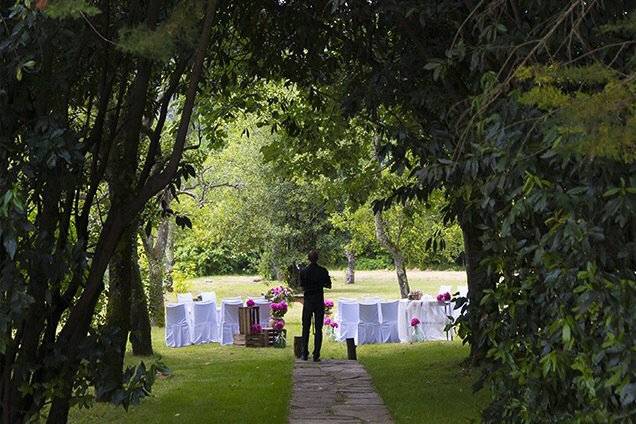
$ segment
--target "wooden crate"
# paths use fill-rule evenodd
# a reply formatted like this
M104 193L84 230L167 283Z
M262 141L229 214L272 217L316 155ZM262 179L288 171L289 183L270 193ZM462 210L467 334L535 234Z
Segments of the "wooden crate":
M259 323L259 306L253 307L239 307L239 330L241 335L252 335L252 326Z
M282 331L283 335L284 333L285 339L287 336L287 331L288 330L284 329L280 331L274 329L270 327L262 328L264 335L265 333L268 341L268 345L271 346L273 345L275 337Z
M240 346L251 347L268 347L268 339L266 333L257 333L248 335L238 334L234 335L234 345Z

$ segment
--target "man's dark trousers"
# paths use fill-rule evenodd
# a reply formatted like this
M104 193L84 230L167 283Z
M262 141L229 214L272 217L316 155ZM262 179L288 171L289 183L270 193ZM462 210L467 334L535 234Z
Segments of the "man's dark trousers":
M315 332L313 358L319 358L322 344L322 331L324 316L324 299L321 297L305 297L302 314L302 336L303 346L302 353L304 357L309 357L309 339L312 315L315 323Z

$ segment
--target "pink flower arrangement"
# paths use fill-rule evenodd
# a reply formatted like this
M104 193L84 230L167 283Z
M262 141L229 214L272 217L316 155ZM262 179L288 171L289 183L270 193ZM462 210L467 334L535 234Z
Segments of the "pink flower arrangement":
M289 301L293 297L293 293L291 289L287 287L281 285L281 286L272 287L266 292L264 296L270 301L275 303L283 301Z
M271 304L272 314L274 317L281 318L285 315L288 310L288 306L287 302L283 300L283 301L277 303L273 303Z
M330 326L332 324L332 320L328 317L324 318L323 324L326 326Z
M451 300L451 294L448 292L444 292L446 293L442 293L438 294L436 298L439 303L442 303L447 302Z
M324 307L330 309L334 307L334 301L330 299L326 299L324 302Z
M253 324L251 327L251 332L254 333L260 333L262 332L262 328L260 324Z
M330 326L334 329L338 328L339 326L337 322L336 321L332 321L330 324Z
M411 320L410 324L412 327L416 327L420 324L420 320L416 317L413 317Z
M253 299L249 298L246 302L246 306L249 307L254 307L255 305L255 301Z
M274 323L273 328L278 331L282 330L284 328L285 324L286 323L282 320L276 320Z

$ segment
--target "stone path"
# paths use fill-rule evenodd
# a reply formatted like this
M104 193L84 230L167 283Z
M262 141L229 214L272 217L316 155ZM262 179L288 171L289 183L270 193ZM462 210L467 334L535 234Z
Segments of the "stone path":
M369 375L361 364L356 361L324 360L318 364L311 361L296 361L293 377L293 393L290 408L289 420L290 424L316 424L320 423L337 424L370 423L394 423L385 405L373 386Z

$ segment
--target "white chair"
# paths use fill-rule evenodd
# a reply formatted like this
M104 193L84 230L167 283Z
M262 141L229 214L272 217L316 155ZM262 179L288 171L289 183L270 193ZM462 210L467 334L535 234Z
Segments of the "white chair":
M232 344L234 335L240 332L239 324L238 309L243 303L241 299L223 299L221 303L221 312L220 314L221 318L219 335L221 344L226 345Z
M174 348L186 346L191 344L190 325L189 327L187 316L186 309L184 304L167 304L165 310L166 319L165 330L165 340L166 346Z
M338 319L339 323L338 332L338 340L342 341L348 338L354 338L357 345L358 339L359 307L358 303L349 302L341 300L338 301Z
M392 301L388 302L380 302L381 320L381 343L395 343L400 342L398 331L398 313L399 301Z
M214 303L210 302L195 302L193 306L192 340L193 344L201 344L216 341L218 330L218 323L216 317L216 308Z
M379 314L379 305L377 302L365 303L361 302L359 305L359 319L357 335L357 344L361 345L364 344L382 343L381 330L381 326Z
M191 293L177 293L177 303L191 303L193 302L193 298Z
M216 303L216 296L215 292L201 292L201 300L204 302L211 302Z
M267 299L263 298L254 298L255 305L259 307L259 324L264 328L269 327L269 323L271 316L271 312L270 303Z

